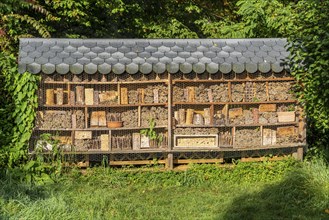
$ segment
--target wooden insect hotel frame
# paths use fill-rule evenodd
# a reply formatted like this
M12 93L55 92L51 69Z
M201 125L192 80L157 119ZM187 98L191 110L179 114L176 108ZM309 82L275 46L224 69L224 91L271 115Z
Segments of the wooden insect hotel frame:
M20 39L19 71L42 75L38 93L39 103L36 122L31 143L31 153L40 145L40 134L49 133L60 142L61 147L67 155L74 155L81 160L102 160L105 156L111 165L164 163L170 168L175 164L194 162L222 162L227 158L240 158L244 160L271 155L275 157L290 154L301 160L306 143L305 120L302 109L298 104L292 92L294 80L284 62L289 54L284 47L288 42L284 39L110 39ZM42 145L44 151L51 150L51 145Z

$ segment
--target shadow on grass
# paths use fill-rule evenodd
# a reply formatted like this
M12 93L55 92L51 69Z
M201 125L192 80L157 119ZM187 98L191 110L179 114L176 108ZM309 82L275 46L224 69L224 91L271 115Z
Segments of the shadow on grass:
M324 213L325 207L323 205L321 189L319 187L312 185L310 180L311 176L299 169L297 169L289 174L287 177L278 183L269 185L257 193L247 193L237 197L233 201L230 207L229 207L224 215L223 219L238 220L242 219L246 220L250 219L254 220L258 219L265 220L295 219L329 219L329 214Z

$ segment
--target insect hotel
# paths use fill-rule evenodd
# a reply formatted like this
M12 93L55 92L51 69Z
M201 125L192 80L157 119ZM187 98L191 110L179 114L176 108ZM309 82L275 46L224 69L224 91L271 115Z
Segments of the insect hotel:
M111 165L163 163L170 168L175 164L195 162L200 163L222 162L226 159L237 158L247 161L251 159L256 160L268 155L275 157L285 155L292 155L301 160L306 141L304 115L293 94L294 79L289 73L289 69L284 62L289 54L285 48L287 41L283 39L101 39L33 39L20 39L19 71L42 75L38 93L39 106L31 144L31 153L40 145L40 135L50 133L54 139L58 140L64 152L86 161L100 161L106 157ZM45 145L43 150L51 150L51 145Z

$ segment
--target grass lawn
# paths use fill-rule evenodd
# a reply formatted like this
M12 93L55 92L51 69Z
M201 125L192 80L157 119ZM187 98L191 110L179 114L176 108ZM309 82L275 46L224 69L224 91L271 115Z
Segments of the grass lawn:
M158 219L329 219L329 214L325 212L329 207L329 170L324 163L297 162L292 160L277 162L251 163L239 163L233 167L227 168L220 168L215 165L194 165L185 171L161 171L156 168L147 170L134 168L124 169L94 168L90 169L82 176L78 170L69 172L57 182L38 186L30 186L14 182L8 178L2 177L0 181L0 219Z

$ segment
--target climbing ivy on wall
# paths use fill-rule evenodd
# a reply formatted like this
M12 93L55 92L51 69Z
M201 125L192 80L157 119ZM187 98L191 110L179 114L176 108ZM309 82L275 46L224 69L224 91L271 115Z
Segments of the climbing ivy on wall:
M0 69L1 73L0 75L1 79L0 98L1 103L0 108L0 120L2 125L0 127L0 167L12 167L20 163L27 158L28 142L31 136L33 125L34 127L35 109L37 106L37 84L40 78L40 76L27 73L19 74L17 70L16 58L12 55L9 55L5 53L0 53Z

